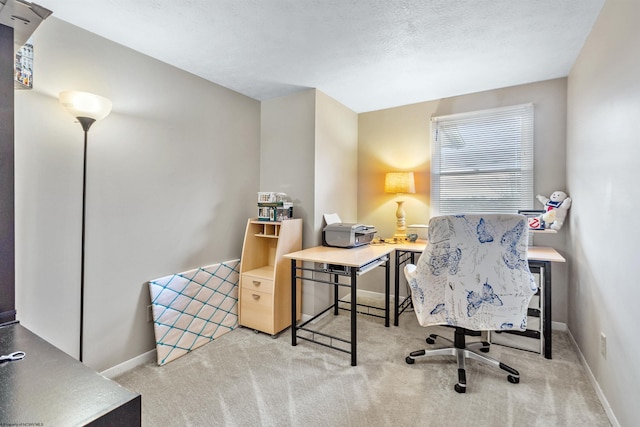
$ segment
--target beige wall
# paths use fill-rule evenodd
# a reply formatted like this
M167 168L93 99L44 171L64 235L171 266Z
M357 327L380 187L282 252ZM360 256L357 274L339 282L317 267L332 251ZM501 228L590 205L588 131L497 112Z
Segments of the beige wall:
M76 89L100 94L113 100L113 112L105 119L93 125L89 133L87 190L85 363L98 371L110 368L155 348L152 324L145 319L150 300L147 281L165 275L240 257L246 218L254 213L259 181L260 103L106 40L50 16L34 33L34 90L15 92L16 276L17 317L22 324L72 356L78 355L83 130L58 102L57 95L61 90Z
M358 162L359 166L358 181L358 202L359 222L375 225L378 232L377 237L393 237L396 225L396 195L384 193L384 180L386 172L401 171L413 171L416 182L416 194L403 196L407 224L428 222L430 205L429 197L430 147L429 143L430 137L429 118L435 111L439 102L432 101L405 106L360 114L358 118Z
M323 214L337 212L344 222L356 222L358 215L357 209L358 167L357 149L358 145L358 115L343 105L320 91L316 91L316 125L315 170L315 207L316 219L314 228L317 238L316 242L320 244L321 229L324 227Z
M310 89L287 96L261 102L260 163L260 191L274 191L287 193L294 201L294 217L303 219L303 246L315 245L314 219L315 145L316 90Z
M383 193L384 176L386 172L401 170L415 171L417 194L404 196L407 223L427 223L430 216L430 117L528 103L533 103L535 107L534 148L535 163L534 170L534 192L548 196L553 190L564 190L566 186L565 164L566 104L566 78L547 81L477 93L367 113L359 114L358 179L358 202L359 222L376 225L379 237L391 237L395 229L396 195ZM553 265L553 291L552 317L555 322L567 323L567 270L564 264ZM556 247L561 253L566 254L565 243L569 230L563 229L556 235L535 237L535 244ZM371 275L372 279L365 281L368 289L381 292L380 278ZM539 203L531 195L535 208L543 208Z
M569 327L610 407L620 426L638 425L640 393L640 369L637 364L640 351L637 314L640 297L640 256L637 217L640 207L639 167L640 151L640 57L638 50L640 35L637 19L640 15L640 2L628 0L608 0L568 77L568 123L567 170L569 189L574 199L569 220L571 229L570 252ZM606 357L601 354L600 343L601 332L606 336Z
M264 101L261 105L261 162L260 183L261 191L283 191L294 199L294 216L303 219L303 248L320 245L324 213L338 213L345 222L356 220L357 214L357 114L318 90L310 89L287 96ZM303 287L302 304L303 315L313 315L327 307L332 298L331 289L326 285L307 282Z

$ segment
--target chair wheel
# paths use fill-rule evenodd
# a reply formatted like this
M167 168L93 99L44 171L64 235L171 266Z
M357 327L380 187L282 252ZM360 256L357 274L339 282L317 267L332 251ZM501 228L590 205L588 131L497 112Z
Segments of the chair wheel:
M519 382L519 377L515 377L511 375L507 375L509 376L507 377L509 382L514 384L518 384Z
M435 340L433 338L429 337L427 339L426 337L426 342L429 344L433 345L435 342Z
M405 360L407 364L413 364L415 363L415 359L414 359L409 356L407 356Z
M488 353L490 350L490 348L488 347L481 347L479 350L484 353Z
M466 387L460 386L460 384L455 384L454 388L456 392L461 393L465 393L466 391Z

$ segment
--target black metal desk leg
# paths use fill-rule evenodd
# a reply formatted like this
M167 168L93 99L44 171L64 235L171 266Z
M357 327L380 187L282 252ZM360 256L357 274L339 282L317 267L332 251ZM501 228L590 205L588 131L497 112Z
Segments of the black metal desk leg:
M291 261L291 295L292 317L292 323L291 328L292 334L292 346L297 346L297 321L296 317L297 311L297 301L296 282L297 270L296 268L297 262L294 258Z
M335 283L334 287L333 285L334 291L334 315L338 315L339 311L339 287L337 284L339 279L337 274L332 275L333 279L333 283ZM352 293L352 299L355 294Z
M544 268L544 322L543 329L545 358L552 359L552 337L551 339L552 328L551 324L552 320L552 299L551 294L552 290L551 281L551 261L543 261Z
M357 326L356 322L357 316L357 302L356 273L356 268L351 268L351 366L356 366L357 364L356 346L357 340Z
M390 260L387 260L385 264L385 327L389 327L390 319L390 287L389 268Z
M395 250L395 273L394 296L394 326L399 326L399 305L400 301L399 294L399 287L400 275L399 271L400 269L400 250Z

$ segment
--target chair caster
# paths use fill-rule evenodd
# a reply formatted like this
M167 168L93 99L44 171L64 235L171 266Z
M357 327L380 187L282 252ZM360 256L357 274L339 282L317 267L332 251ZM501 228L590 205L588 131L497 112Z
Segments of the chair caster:
M507 378L510 383L517 384L519 383L519 377L511 376L513 375L508 375L508 377Z
M433 345L435 342L436 337L437 339L437 335L433 334L426 338L426 342L431 345Z
M409 356L407 356L405 360L407 364L410 364L411 365L415 363L415 359L414 359Z
M459 393L466 393L466 386L461 386L458 382L454 387L455 391Z

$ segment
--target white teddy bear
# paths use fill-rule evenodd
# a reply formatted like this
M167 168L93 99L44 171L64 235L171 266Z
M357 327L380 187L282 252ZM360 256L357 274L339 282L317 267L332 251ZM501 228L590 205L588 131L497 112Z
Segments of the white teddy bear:
M560 230L566 217L567 212L571 205L571 199L564 191L556 191L551 194L550 198L547 198L541 195L536 196L537 200L541 202L545 207L545 213L541 216L543 221L547 224L550 224L549 228L556 230Z

